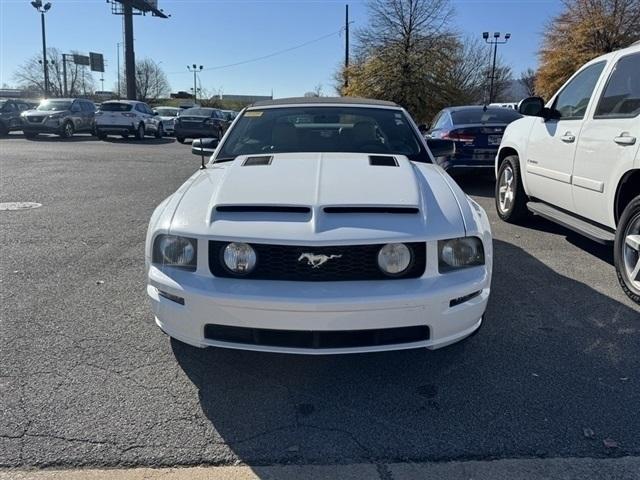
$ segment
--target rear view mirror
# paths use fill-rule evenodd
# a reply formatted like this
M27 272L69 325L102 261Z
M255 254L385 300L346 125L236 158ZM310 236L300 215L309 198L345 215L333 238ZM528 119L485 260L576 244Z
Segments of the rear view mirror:
M528 97L521 101L518 107L518 112L523 115L543 117L543 115L545 108L544 100L540 97Z
M429 149L434 157L442 157L454 155L456 151L455 142L450 140L436 139L427 139L427 145Z
M194 155L202 155L211 156L214 152L219 142L219 140L215 138L203 138L193 140L191 148Z

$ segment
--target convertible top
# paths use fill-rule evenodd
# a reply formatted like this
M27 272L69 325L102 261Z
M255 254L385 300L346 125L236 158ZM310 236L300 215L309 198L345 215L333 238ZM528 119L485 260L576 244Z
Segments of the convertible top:
M401 108L398 104L388 101L369 99L354 97L294 97L290 98L285 98L262 101L256 102L248 108L255 107L276 106L280 105L329 104L362 105L396 107Z

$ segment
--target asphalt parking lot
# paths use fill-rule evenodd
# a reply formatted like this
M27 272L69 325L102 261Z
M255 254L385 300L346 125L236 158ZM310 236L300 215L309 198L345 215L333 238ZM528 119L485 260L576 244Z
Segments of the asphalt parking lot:
M102 142L85 135L66 140L45 137L32 141L15 134L0 140L0 202L27 201L42 203L40 209L0 212L1 243L0 268L0 466L161 466L211 464L337 463L425 461L536 457L612 457L640 454L640 309L624 296L617 284L611 251L543 220L534 220L526 229L499 222L493 208L493 184L482 177L462 180L463 188L486 208L492 220L495 240L495 264L492 296L483 329L469 340L439 351L415 351L347 356L295 356L214 349L200 350L171 341L155 327L145 294L143 247L148 220L155 206L198 168L200 159L172 139Z

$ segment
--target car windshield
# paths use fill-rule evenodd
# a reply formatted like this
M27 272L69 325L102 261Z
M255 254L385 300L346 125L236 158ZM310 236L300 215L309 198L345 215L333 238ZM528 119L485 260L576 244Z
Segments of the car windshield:
M37 108L38 111L53 111L70 110L72 103L72 101L58 100L47 100L42 102L41 102Z
M180 116L204 116L208 117L213 115L212 114L214 110L213 109L203 108L188 108L190 109L183 110L180 114Z
M132 105L125 103L114 102L112 103L103 103L101 106L101 111L122 112L126 112L132 110Z
M9 105L7 100L0 100L0 111L4 111L7 106Z
M179 109L175 108L159 107L160 108L156 108L158 115L168 117L174 117L178 115L178 113Z
M509 123L523 117L519 113L511 109L505 108L491 108L487 109L477 108L472 109L451 111L451 116L454 124L467 124L490 123Z
M248 110L239 118L230 132L215 160L220 161L230 160L239 155L292 152L336 152L392 154L405 155L412 160L428 162L428 156L422 144L418 139L405 114L401 110L363 107L321 107L301 106L258 109Z

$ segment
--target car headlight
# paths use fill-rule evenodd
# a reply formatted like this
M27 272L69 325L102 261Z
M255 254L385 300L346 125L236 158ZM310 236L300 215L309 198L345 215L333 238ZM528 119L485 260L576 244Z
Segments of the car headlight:
M485 264L484 248L481 239L474 236L438 241L439 259L439 270L441 273L468 267L483 265Z
M64 117L64 114L62 113L57 113L55 114L49 115L48 119L49 118L51 120L59 119Z
M157 236L154 242L153 253L153 263L195 271L197 263L197 240L190 238L164 234Z
M403 274L411 265L413 258L411 250L404 243L391 243L383 246L378 253L378 266L382 272L390 276L397 276Z
M249 244L243 243L230 243L224 248L223 255L223 260L225 267L235 274L241 275L250 273L255 267L257 259L256 252Z

